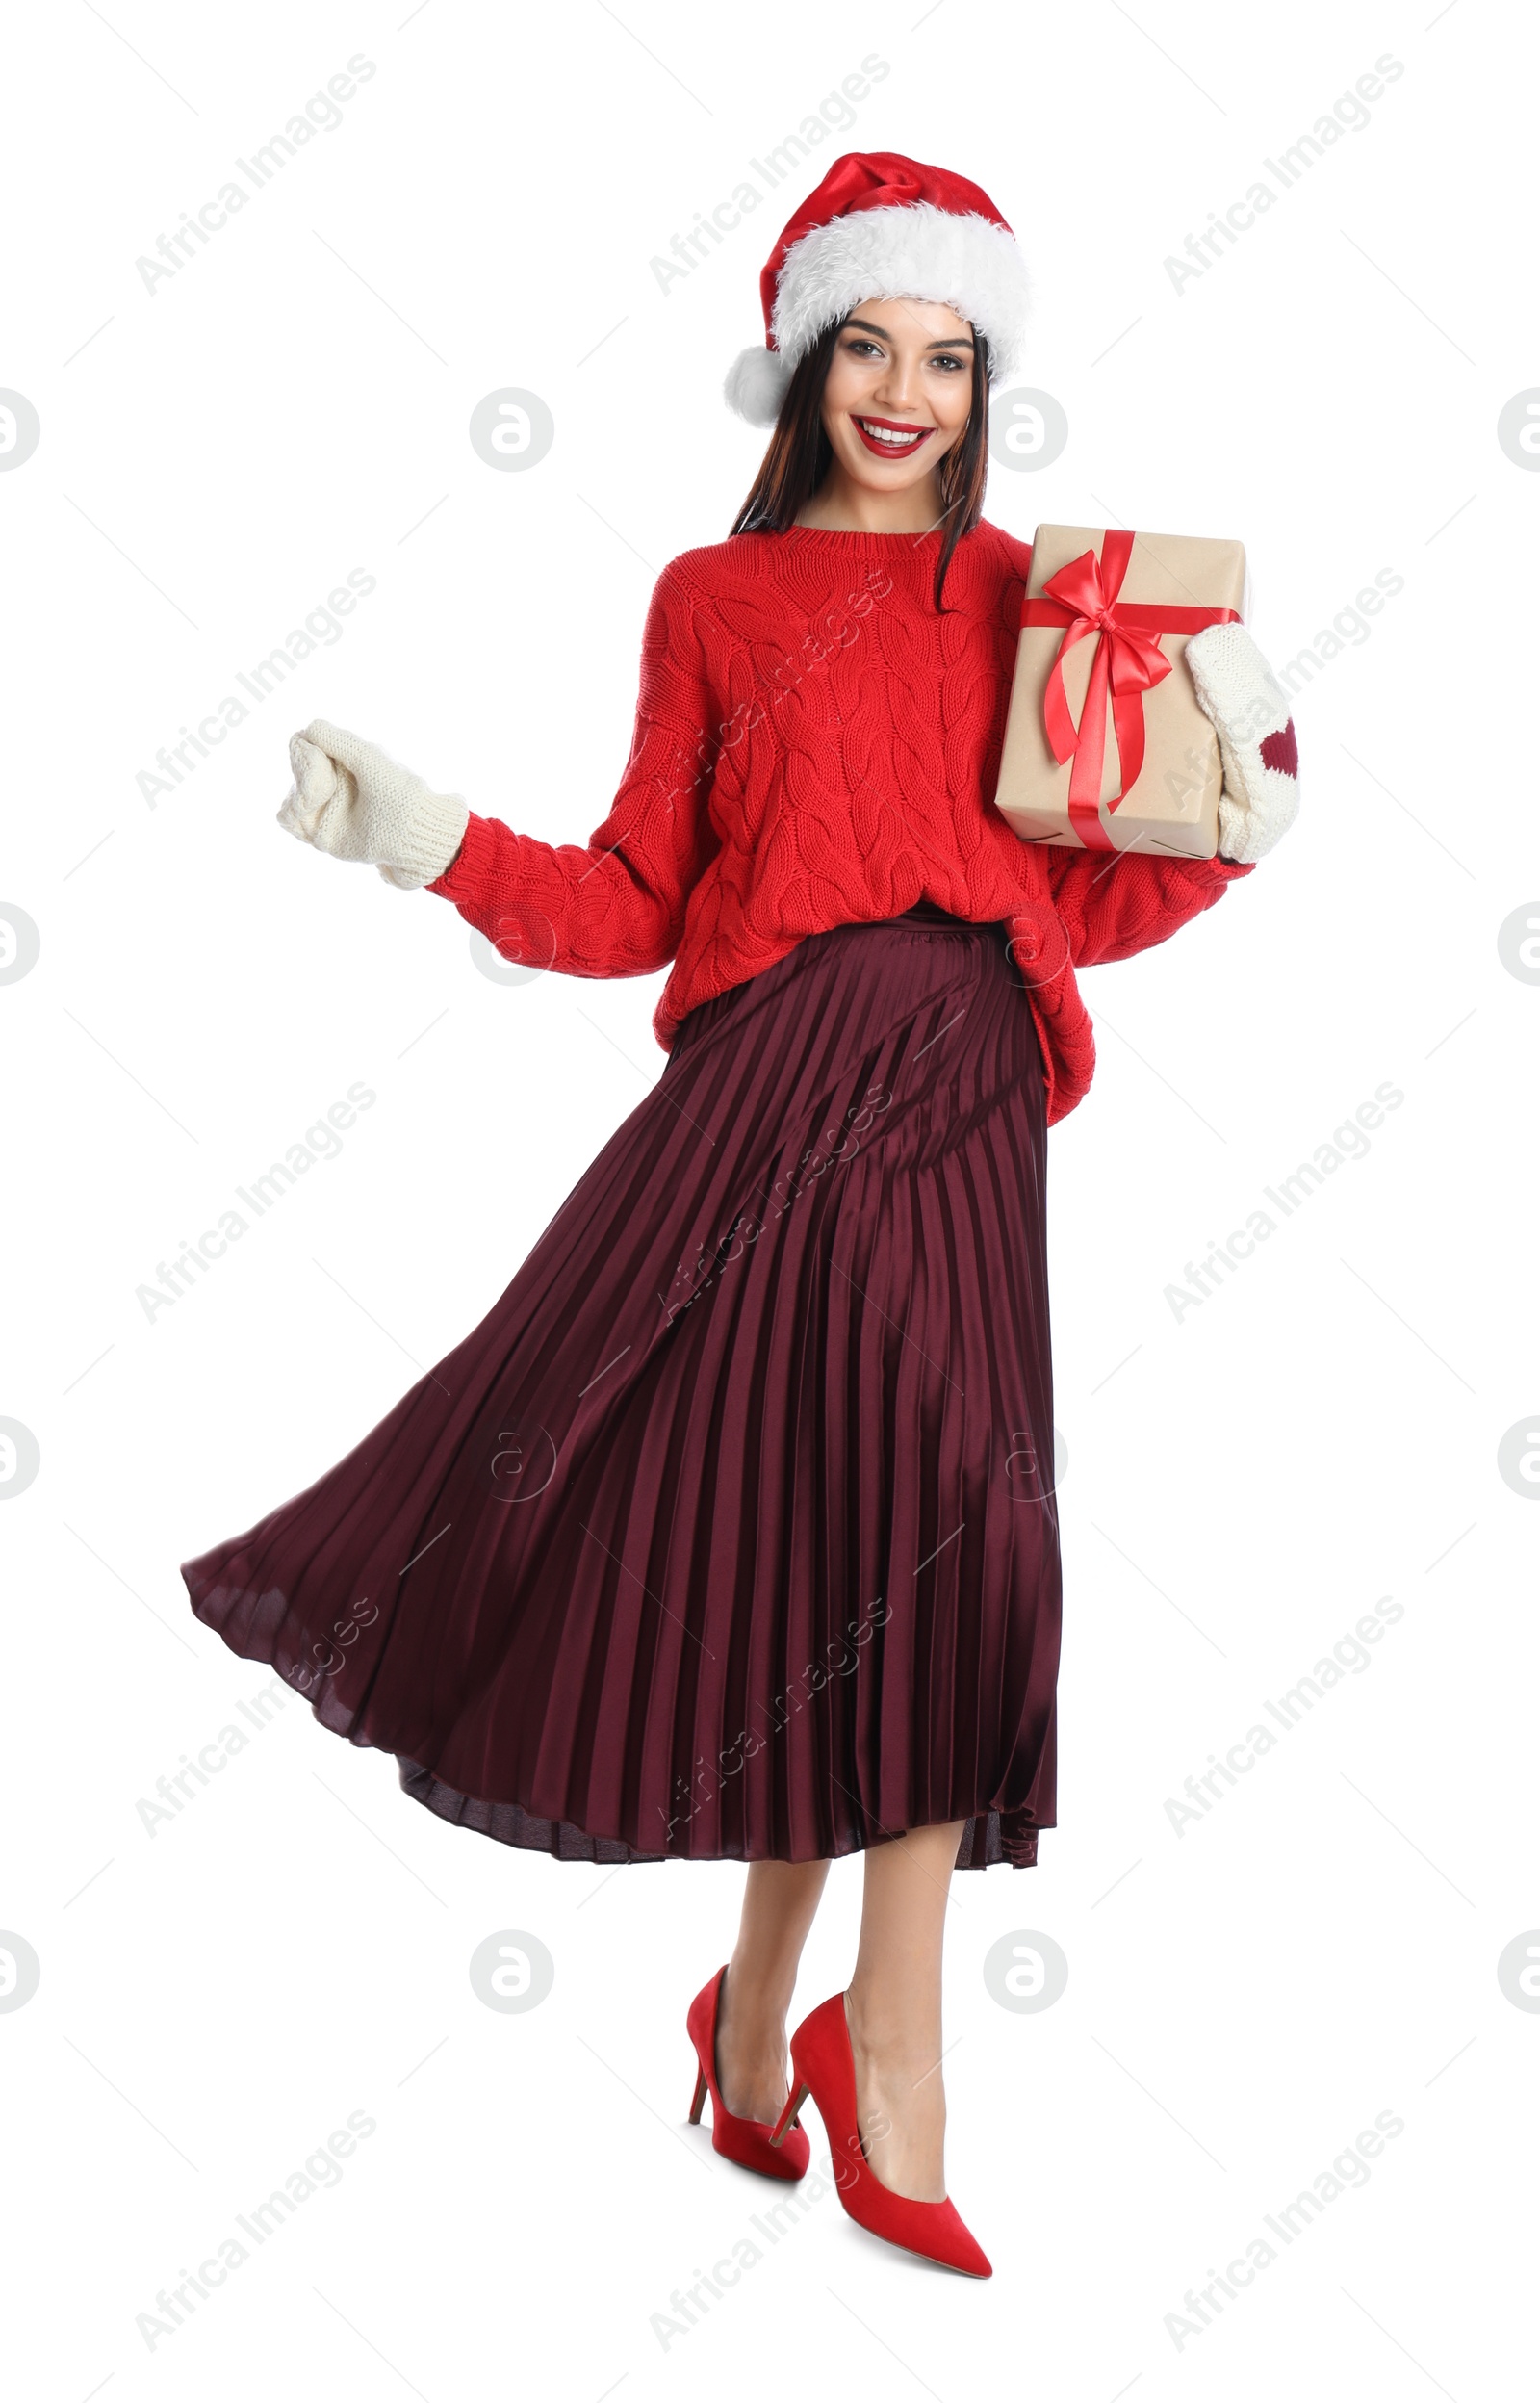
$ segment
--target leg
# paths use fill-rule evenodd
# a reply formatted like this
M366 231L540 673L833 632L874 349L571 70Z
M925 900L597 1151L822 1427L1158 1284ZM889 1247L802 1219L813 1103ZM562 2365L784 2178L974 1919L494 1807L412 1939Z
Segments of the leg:
M948 1893L964 1822L922 1828L866 1850L863 1908L858 1959L845 2002L855 2064L859 2128L867 2159L881 2183L895 2192L918 2201L941 2202L946 2196L943 2163L945 2110L941 2075L941 1951Z
M819 1903L829 1862L790 1863L767 1860L750 1863L737 1941L724 1980L718 2017L716 2071L724 2106L738 2117L774 2122L790 2091L786 2064L785 2027L802 1949Z

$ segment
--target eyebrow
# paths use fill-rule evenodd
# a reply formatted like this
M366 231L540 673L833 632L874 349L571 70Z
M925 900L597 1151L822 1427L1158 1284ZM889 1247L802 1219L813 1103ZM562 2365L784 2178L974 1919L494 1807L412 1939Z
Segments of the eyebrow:
M868 321L850 317L845 322L846 328L856 327L876 335L886 341L891 341L892 337L886 329ZM974 344L968 336L952 339L939 339L927 345L927 349L974 349Z

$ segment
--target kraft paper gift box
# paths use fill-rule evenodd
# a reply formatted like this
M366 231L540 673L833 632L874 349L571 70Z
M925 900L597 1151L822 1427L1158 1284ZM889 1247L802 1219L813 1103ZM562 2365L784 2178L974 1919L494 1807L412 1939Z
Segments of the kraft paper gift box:
M996 795L999 811L1022 840L1049 845L1200 858L1217 856L1221 764L1216 731L1202 711L1183 658L1189 638L1207 625L1240 619L1246 563L1238 541L1044 524L1035 537Z

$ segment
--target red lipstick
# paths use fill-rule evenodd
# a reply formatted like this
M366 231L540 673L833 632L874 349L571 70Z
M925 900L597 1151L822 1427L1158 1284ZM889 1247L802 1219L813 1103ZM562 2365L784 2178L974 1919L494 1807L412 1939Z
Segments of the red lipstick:
M859 415L852 412L851 421L863 444L873 455L886 459L908 459L915 454L934 428L910 422L892 421L865 413ZM868 432L867 427L882 428L894 434L909 437L904 441L886 442L874 433Z

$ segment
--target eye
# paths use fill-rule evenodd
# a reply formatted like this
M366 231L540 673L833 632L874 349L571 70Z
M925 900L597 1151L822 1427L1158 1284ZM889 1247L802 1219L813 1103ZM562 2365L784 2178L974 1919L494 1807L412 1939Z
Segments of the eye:
M876 343L865 337L858 336L852 338L847 344L847 349L853 353L861 351L880 355L879 347Z
M961 372L966 363L956 354L940 354L934 358L931 363L950 373Z

